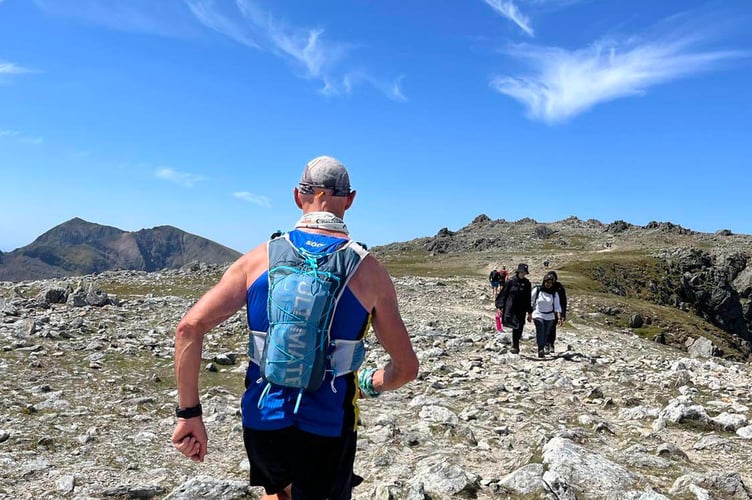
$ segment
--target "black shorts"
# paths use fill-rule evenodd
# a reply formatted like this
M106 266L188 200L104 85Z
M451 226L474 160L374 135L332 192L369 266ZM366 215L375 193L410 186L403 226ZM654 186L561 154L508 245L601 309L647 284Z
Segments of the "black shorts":
M350 500L353 483L353 464L356 450L357 432L350 432L341 437L325 437L304 432L294 427L273 431L263 431L244 428L244 442L250 463L250 484L254 486L263 486L267 494L275 494L292 483L292 499L297 500Z

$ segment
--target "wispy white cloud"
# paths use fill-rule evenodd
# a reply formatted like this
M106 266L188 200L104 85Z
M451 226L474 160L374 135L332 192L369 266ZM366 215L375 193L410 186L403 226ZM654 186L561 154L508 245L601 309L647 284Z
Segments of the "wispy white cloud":
M531 26L531 22L528 16L522 13L512 0L484 0L486 4L499 14L515 23L518 27L531 37L534 37L534 32Z
M12 75L32 72L32 70L18 65L10 62L0 60L0 76L5 75Z
M325 95L332 96L344 94L350 94L355 86L366 84L376 89L382 94L389 99L398 102L408 102L408 99L403 91L402 86L403 75L391 80L387 79L378 79L367 73L362 71L350 71L340 80L335 80L328 77L324 78L324 87L319 91Z
M525 3L529 4L532 6L544 7L549 8L561 8L580 3L588 0L525 0Z
M322 27L305 28L292 25L274 16L268 11L259 7L253 0L67 0L33 0L35 5L45 14L74 18L84 22L121 31L143 33L177 37L188 36L201 26L208 28L244 46L273 54L290 62L300 77L321 82L320 92L325 95L342 95L352 92L353 81L346 76L352 69L345 66L348 57L356 45L351 43L332 40ZM400 87L396 93L394 86L380 83L381 79L375 77L358 80L373 86L393 100L404 101L404 93ZM23 68L9 65L5 69L6 73ZM0 78L3 74L4 63L0 60Z
M205 177L199 175L178 171L171 168L163 167L165 168L159 168L154 174L159 178L189 188L195 184L206 179Z
M40 137L29 136L15 130L4 129L0 129L0 139L11 139L18 142L25 144L37 145L42 143L43 139Z
M671 39L665 38L653 41L641 41L634 38L624 42L602 40L584 49L572 51L554 47L543 47L526 44L513 47L508 51L510 55L526 63L532 70L529 74L521 76L498 76L491 81L492 88L521 102L527 109L529 118L549 123L562 122L586 111L601 103L620 98L644 93L649 87L718 68L722 62L748 55L739 51L703 51L696 48L701 42L700 38L685 36Z
M191 12L200 23L209 28L237 42L252 48L261 48L254 38L242 25L237 23L230 17L223 15L214 8L214 2L210 0L206 1L202 0L185 0L185 2Z
M405 102L407 101L407 98L403 92L401 84L402 80L405 77L401 76L391 84L391 89L388 95L389 95L395 100Z
M329 69L336 65L347 53L350 48L349 44L330 41L324 37L325 30L321 28L302 28L291 26L274 17L268 12L262 10L249 0L236 0L237 16L230 12L225 15L219 11L213 0L185 0L190 10L202 24L244 45L268 51L292 61L302 69L306 78L323 78Z
M270 53L291 62L303 78L320 81L322 85L320 92L328 96L349 94L356 83L366 83L373 86L392 99L400 101L406 100L401 87L397 93L394 86L382 84L380 79L373 77L352 76L357 72L347 68L347 58L356 46L352 43L332 40L321 27L305 28L291 25L262 9L253 0L235 0L236 11L220 9L213 0L184 0L189 9L201 24L237 42L249 47Z
M262 10L249 0L236 0L236 4L240 12L251 28L257 31L258 35L269 43L271 51L277 54L290 59L305 69L306 76L313 78L319 78L323 76L327 69L334 66L345 57L352 46L346 43L330 41L324 37L325 30L321 28L301 28L293 26L273 17L271 13Z
M152 34L171 37L178 37L189 36L196 28L191 28L192 22L191 17L185 10L181 2L176 0L34 0L34 4L46 14L74 18L84 22L120 31Z
M238 199L252 203L265 208L271 208L271 202L269 198L265 196L255 194L245 191L233 193L233 196Z

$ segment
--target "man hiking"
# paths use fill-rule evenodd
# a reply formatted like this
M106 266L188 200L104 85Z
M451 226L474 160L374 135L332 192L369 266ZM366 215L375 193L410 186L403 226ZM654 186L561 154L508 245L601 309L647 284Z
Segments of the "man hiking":
M509 275L509 273L505 265L503 265L501 270L499 271L500 279L500 288L503 288Z
M501 280L501 275L496 266L492 270L489 275L489 279L492 289L495 298L498 294L500 290Z
M362 397L375 397L386 391L396 389L417 377L418 361L398 309L396 290L387 272L377 259L349 238L343 218L355 199L345 167L334 158L321 156L308 163L292 197L303 214L294 229L256 247L231 265L218 283L193 306L177 326L175 345L175 372L178 390L177 422L172 438L174 446L190 460L203 461L209 450L198 393L203 335L246 305L251 359L245 378L246 389L241 402L244 441L250 464L250 485L264 486L263 500L277 499L346 500L351 498L359 410L357 401ZM384 367L360 367L363 357L363 339L371 326L390 359Z

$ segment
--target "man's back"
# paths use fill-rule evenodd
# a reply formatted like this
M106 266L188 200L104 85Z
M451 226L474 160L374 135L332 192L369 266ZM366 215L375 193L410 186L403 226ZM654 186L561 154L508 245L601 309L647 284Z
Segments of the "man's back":
M245 427L262 430L272 430L290 426L294 426L317 435L340 436L346 428L354 431L356 410L354 400L357 384L353 373L337 377L331 371L327 372L323 384L316 391L299 394L299 389L258 382L262 376L261 365L250 363L247 372L247 380L251 381L243 398L243 423ZM330 330L330 340L356 341L363 338L369 323L370 314L347 286L342 292L333 317ZM269 271L260 274L253 282L247 291L247 314L249 330L266 333L269 329ZM288 233L290 240L302 245L308 243L317 247L327 246L340 247L347 242L345 238L309 233L297 230ZM287 241L275 240L275 244L288 244ZM315 346L305 346L306 351L314 350ZM297 395L300 395L300 406L297 406ZM282 313L289 316L292 311Z

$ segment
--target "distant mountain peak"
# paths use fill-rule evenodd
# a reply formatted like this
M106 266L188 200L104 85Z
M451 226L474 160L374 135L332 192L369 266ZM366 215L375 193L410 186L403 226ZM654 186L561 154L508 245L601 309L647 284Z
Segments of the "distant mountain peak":
M0 280L15 281L52 278L65 276L90 274L115 269L127 269L153 271L165 268L178 268L190 262L198 261L213 264L222 264L236 260L242 254L217 243L169 225L129 232L113 227L90 222L77 216L45 232L28 245L4 254L0 266Z

